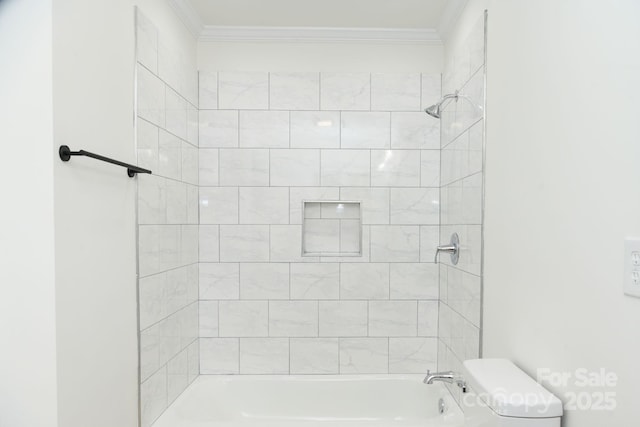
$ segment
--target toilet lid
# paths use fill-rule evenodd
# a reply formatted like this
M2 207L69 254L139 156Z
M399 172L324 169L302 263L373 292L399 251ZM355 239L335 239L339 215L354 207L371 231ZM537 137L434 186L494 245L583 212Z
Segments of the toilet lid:
M476 359L463 362L465 380L485 404L499 415L507 417L536 418L549 418L562 416L563 410L561 401L507 359Z

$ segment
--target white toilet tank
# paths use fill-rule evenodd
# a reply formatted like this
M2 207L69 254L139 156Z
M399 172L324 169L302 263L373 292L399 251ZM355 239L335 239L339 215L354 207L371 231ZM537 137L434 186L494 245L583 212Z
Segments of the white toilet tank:
M562 402L507 359L476 359L464 361L463 366L463 376L467 384L467 392L461 395L461 404L465 412L465 427L559 427L563 411Z

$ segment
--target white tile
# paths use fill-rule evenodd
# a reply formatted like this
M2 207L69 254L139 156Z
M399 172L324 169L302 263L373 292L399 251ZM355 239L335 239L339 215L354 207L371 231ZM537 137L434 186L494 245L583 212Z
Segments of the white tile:
M321 157L321 182L323 186L370 186L370 152L367 150L322 150Z
M304 225L304 233L305 253L312 254L335 254L341 251L340 244L340 230L341 222L336 220L314 219L306 219Z
M340 374L357 374L388 373L388 338L340 338Z
M339 299L339 264L335 263L302 263L300 264L291 264L291 299Z
M218 337L218 301L199 301L199 337Z
M186 185L187 223L190 224L197 225L199 221L199 187L196 185Z
M167 364L167 385L168 401L170 405L185 389L189 385L188 379L188 354L186 349L181 352Z
M239 146L250 148L285 148L289 147L289 111L240 111L239 120Z
M438 265L425 263L392 263L390 266L390 299L430 299L437 300L439 295L438 290L438 280L439 274Z
M157 274L139 279L139 307L140 329L143 330L167 316L166 285L166 273Z
M141 423L143 427L150 427L153 422L158 418L167 407L167 378L166 367L163 367L147 380L141 384L140 392L141 394Z
M320 154L319 150L282 149L280 150L271 150L270 155L270 186L318 186L320 183Z
M371 109L379 111L419 111L421 102L421 75L417 73L403 74L381 73L373 73L371 77Z
M155 172L158 170L159 138L159 128L145 120L139 119L136 122L137 150L138 162L137 164L141 167L149 169Z
M190 102L187 106L187 135L186 140L190 143L195 146L199 146L199 113L197 109Z
M440 120L434 118L422 112L395 112L391 114L391 147L395 149L398 148L421 149L440 149Z
M301 244L301 225L271 225L270 257L271 262L313 262L318 260L311 257L307 257L303 258L301 254L302 249Z
M290 187L290 224L302 224L302 201L321 200L339 200L339 189L331 187Z
M361 201L362 220L363 224L389 224L389 188L370 188L346 187L340 189L340 200Z
M298 72L294 73L270 73L270 109L281 110L315 110L319 108L319 74L310 72Z
M447 277L447 304L454 310L459 313L476 326L480 327L481 307L481 282L480 277L460 270L456 268L449 267Z
M285 338L240 338L240 374L289 374L289 340Z
M391 117L389 112L343 112L341 115L341 148L349 148L362 149L369 148L384 149L390 147L390 135Z
M362 300L389 299L389 264L385 263L342 263L340 266L340 299L358 299Z
M205 149L199 148L199 184L202 186L217 186L219 182L219 151L216 149Z
M218 79L217 72L213 72L199 71L199 106L201 110L210 109L218 109Z
M199 171L199 166L198 162L199 152L198 148L184 141L181 143L181 181L194 185L198 185Z
M211 374L239 374L239 339L235 338L202 338L200 341L200 373L204 375Z
M422 83L422 104L421 109L423 110L436 103L440 100L441 96L441 74L436 74L424 73L421 75Z
M239 116L237 111L217 110L200 110L199 115L199 143L200 147L213 148L229 148L238 147L239 135Z
M165 126L166 130L183 139L186 139L187 135L187 101L172 89L166 86L165 103L165 118L166 116Z
M260 337L268 335L268 301L219 301L219 333L221 337Z
M363 235L362 226L359 219L351 220L340 220L340 252L344 254L351 254L357 257L360 257L364 251L363 244Z
M205 300L232 299L239 299L239 268L238 264L232 263L201 263L199 267L200 299Z
M162 81L143 66L138 65L137 70L137 115L158 126L164 127L165 121L165 86Z
M176 269L170 270L162 274L165 278L165 287L163 296L167 314L171 314L183 308L197 299L197 274L192 275L196 277L188 277L188 272L192 267L184 267ZM189 289L192 285L196 289Z
M153 72L157 74L158 52L158 31L151 21L141 12L139 8L136 8L136 57L137 61Z
M337 338L292 338L290 341L290 374L337 374L339 371L339 344Z
M160 128L159 137L159 159L157 171L152 171L157 175L177 180L182 180L182 141L175 136L161 129Z
M439 235L440 235L438 226L420 226L420 262L432 263L434 260L436 247L439 245Z
M418 301L418 335L423 336L438 337L438 301Z
M180 265L185 265L197 263L199 258L199 226L194 224L188 224L180 226L180 244L179 261Z
M186 205L186 185L180 182L171 180L165 180L164 195L166 205L165 207L166 217L166 222L172 224L182 224L186 223L186 216L187 212Z
M219 261L219 227L216 225L199 225L199 262L215 262Z
M240 193L239 203L240 215L240 223L249 224L288 224L289 220L289 192L288 188L259 187L244 187L239 189Z
M371 258L372 262L418 262L420 255L420 232L418 226L371 226Z
M162 224L167 223L166 204L167 206L167 180L161 177L151 175L143 179L138 181L138 224Z
M376 150L371 152L371 186L378 186L416 187L420 186L420 152L415 150Z
M416 336L417 332L417 305L416 301L369 301L369 336Z
M187 348L188 356L188 381L190 385L199 375L200 373L200 362L199 339L190 344Z
M161 360L160 355L161 328L159 323L158 323L140 332L140 372L141 380L144 381L157 371L164 361Z
M390 196L390 214L391 224L418 224L425 225L429 224L438 225L440 218L439 189L435 188L392 188Z
M170 225L139 225L139 263L140 275L142 277L162 271L178 267L180 264L180 226Z
M369 111L371 103L371 77L369 73L321 73L321 110L354 110Z
M389 338L389 373L418 373L423 374L429 370L437 369L437 338Z
M340 148L340 113L329 111L291 111L291 139L290 143L292 148Z
M239 216L238 207L238 188L205 187L201 187L199 192L200 196L199 207L200 205L200 224L237 224Z
M320 336L329 336L354 337L367 335L367 320L368 316L367 309L367 301L320 301L319 310L319 316L320 320L319 329Z
M225 186L269 186L269 150L265 149L221 149L219 154L220 162L220 185Z
M318 301L269 301L269 336L276 337L313 337L318 335Z
M236 226L230 225L222 225L220 228L220 260L224 262L260 262L269 261L269 226L263 225L240 225Z
M289 264L283 263L242 263L240 266L240 299L289 299Z
M220 109L268 109L268 73L258 72L218 72L218 103Z
M440 150L422 150L420 155L421 157L421 187L439 187L440 183Z

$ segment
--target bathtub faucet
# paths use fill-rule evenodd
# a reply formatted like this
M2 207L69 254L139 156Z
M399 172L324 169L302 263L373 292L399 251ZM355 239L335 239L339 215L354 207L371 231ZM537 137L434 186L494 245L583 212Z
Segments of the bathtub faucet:
M422 382L426 384L431 384L435 381L440 381L456 385L461 388L463 393L466 393L467 389L466 383L461 375L452 371L442 372L438 372L432 373L428 371L426 376Z

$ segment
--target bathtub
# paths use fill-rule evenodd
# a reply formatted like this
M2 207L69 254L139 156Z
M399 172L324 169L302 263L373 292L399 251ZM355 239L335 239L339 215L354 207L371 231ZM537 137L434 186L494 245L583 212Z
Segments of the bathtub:
M358 375L253 376L203 376L196 379L153 425L153 427L223 427L229 426L260 427L321 427L417 427L460 426L464 424L462 412L443 384L424 385L421 376ZM440 414L440 398L444 404L444 412Z

